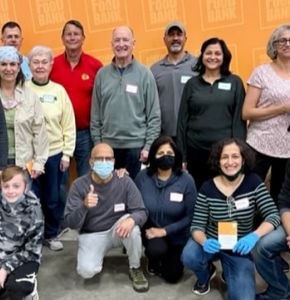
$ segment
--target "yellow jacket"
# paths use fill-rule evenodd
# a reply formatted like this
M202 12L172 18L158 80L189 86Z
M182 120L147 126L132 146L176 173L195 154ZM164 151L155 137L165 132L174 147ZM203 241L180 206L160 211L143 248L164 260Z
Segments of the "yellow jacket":
M61 85L51 81L44 85L38 85L31 81L26 81L26 85L36 93L43 109L48 136L49 146L49 157L61 153L63 154L62 159L63 160L69 161L73 154L75 148L76 132L75 117L71 102L66 91Z

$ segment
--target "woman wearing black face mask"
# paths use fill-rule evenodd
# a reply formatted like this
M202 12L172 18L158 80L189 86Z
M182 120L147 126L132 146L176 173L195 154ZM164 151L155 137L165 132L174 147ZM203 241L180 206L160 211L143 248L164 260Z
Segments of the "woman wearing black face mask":
M227 284L227 294L229 300L255 300L255 276L254 265L250 253L262 236L268 233L278 226L280 222L279 213L265 185L258 175L251 172L254 166L254 153L242 140L231 138L219 142L213 146L209 162L215 177L205 182L200 188L191 225L192 235L185 247L182 254L182 260L185 266L193 271L197 275L197 280L192 290L196 295L206 295L210 290L210 282L216 274L216 269L213 263L215 259L220 259L223 270L224 278ZM257 211L262 215L263 221L258 228L254 228L254 216Z
M191 176L182 170L182 155L171 138L163 135L154 141L149 152L149 167L138 174L135 181L142 195L144 202L149 214L148 220L142 230L142 236L145 249L145 253L148 259L148 274L153 275L160 274L168 283L176 283L181 277L183 273L183 266L180 260L180 256L183 248L189 236L189 228L196 198L196 190L194 182Z

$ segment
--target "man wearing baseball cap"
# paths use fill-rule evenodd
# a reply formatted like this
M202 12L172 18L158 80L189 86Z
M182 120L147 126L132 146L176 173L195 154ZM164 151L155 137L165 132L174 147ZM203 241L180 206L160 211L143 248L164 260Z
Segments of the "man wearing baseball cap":
M180 21L173 21L166 26L163 39L168 52L164 58L152 65L151 70L155 78L158 90L160 103L161 115L161 134L171 136L174 140L176 136L176 131L177 119L182 92L186 82L194 75L193 68L197 59L188 52L184 50L185 44L187 39L185 27Z

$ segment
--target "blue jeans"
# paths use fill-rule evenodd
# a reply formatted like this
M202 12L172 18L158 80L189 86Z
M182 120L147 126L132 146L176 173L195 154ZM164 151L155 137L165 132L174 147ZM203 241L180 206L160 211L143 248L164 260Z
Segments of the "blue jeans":
M290 292L290 288L288 279L282 269L279 256L281 251L288 251L289 249L286 242L286 234L283 227L279 226L277 229L271 232L260 239L252 252L252 256L254 260L257 270L261 276L265 281L268 285L267 292L271 300L286 298Z
M93 144L91 139L90 130L88 129L84 129L82 130L77 130L76 137L76 145L74 153L74 157L76 162L77 174L78 177L82 176L86 174L90 171L91 168L89 162L90 157ZM67 196L69 176L69 170L68 170L64 172L62 181L61 186L61 200L64 204L65 206Z
M76 145L74 153L78 177L79 177L86 174L90 171L90 166L89 161L93 145L89 129L84 129L82 130L77 130L76 139Z
M45 165L45 173L40 176L35 180L33 182L33 189L36 194L40 199L45 219L45 228L44 237L47 239L55 238L58 235L59 229L63 219L64 208L64 204L61 200L60 195L60 188L62 180L63 173L60 169L60 161L62 157L62 153L57 154L49 157Z
M200 244L199 244L192 239L189 239L183 250L181 258L184 265L195 273L200 283L203 284L207 282L209 278L209 263L217 259L220 259L225 280L227 284L227 288L228 300L255 300L255 273L254 264L250 257L251 256L243 256L235 255L230 252L222 251L216 254L210 254L205 252Z
M115 169L126 168L129 173L130 177L135 180L136 175L137 175L141 168L141 164L140 159L141 148L122 149L118 148L114 148L115 164Z

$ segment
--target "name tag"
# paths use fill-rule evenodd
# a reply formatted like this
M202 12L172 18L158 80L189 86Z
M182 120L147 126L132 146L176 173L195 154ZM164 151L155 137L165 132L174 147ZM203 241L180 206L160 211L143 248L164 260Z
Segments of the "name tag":
M218 85L218 89L223 90L231 90L231 83L227 83L219 82Z
M52 95L45 94L40 97L40 101L44 103L52 103L56 101L57 100L56 96Z
M242 198L244 199L236 200L235 203L236 209L239 210L245 209L249 207L249 199L247 198Z
M114 212L126 211L125 210L125 204L123 203L117 203L119 204L115 204L114 207Z
M126 92L132 93L136 94L138 90L138 87L134 85L127 84L126 87Z
M183 194L179 193L171 192L170 195L170 201L177 202L182 202L183 200Z
M183 84L184 84L192 77L190 76L183 75L182 77L181 75L181 81L179 81Z

